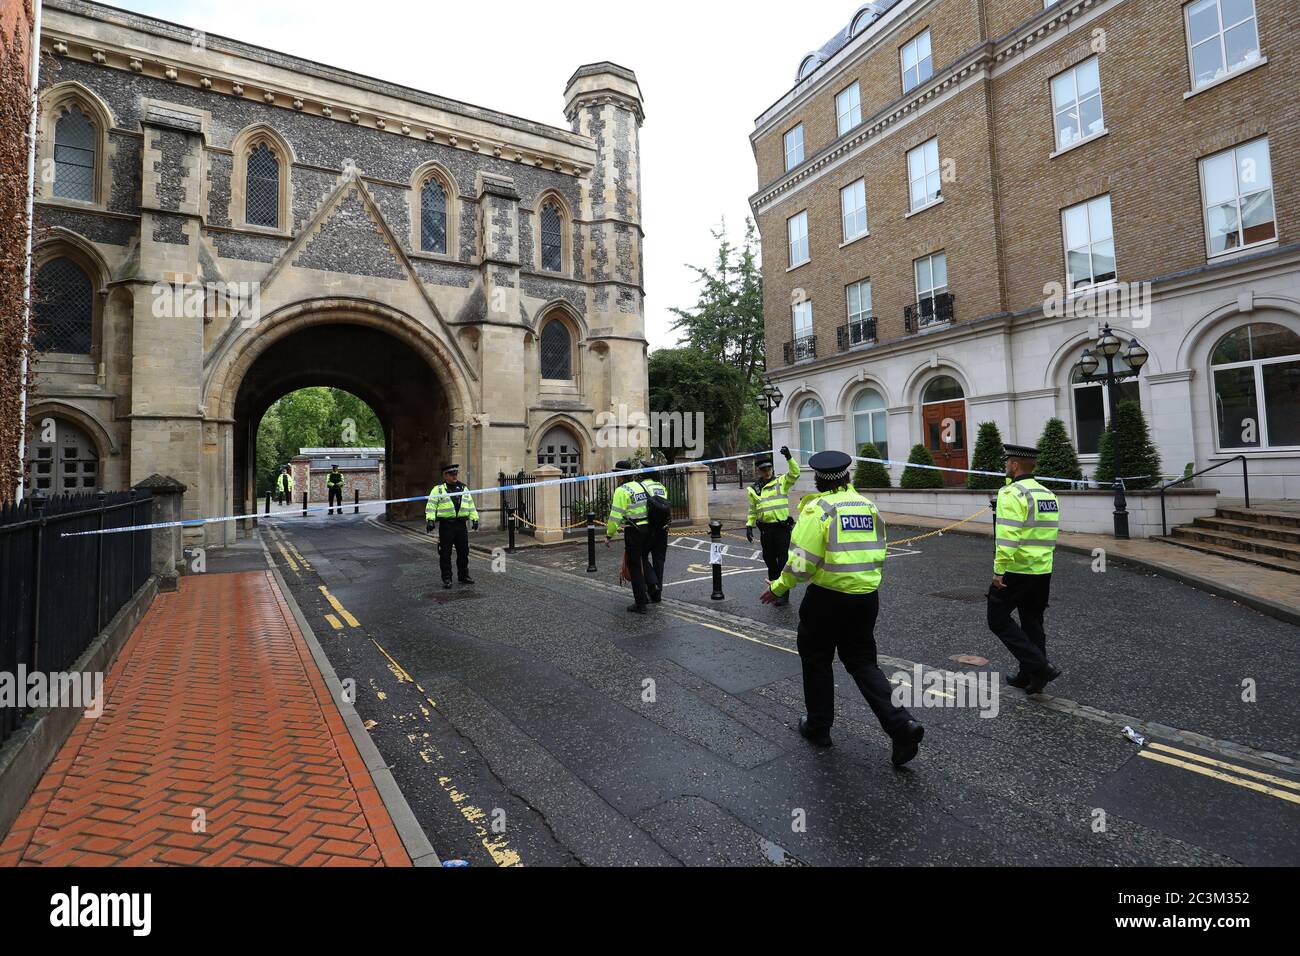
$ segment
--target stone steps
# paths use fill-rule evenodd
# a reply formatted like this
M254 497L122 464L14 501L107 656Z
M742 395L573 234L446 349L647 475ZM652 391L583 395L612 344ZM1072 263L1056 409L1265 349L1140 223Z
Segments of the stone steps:
M1276 570L1300 574L1300 514L1262 511L1242 508L1219 508L1213 518L1198 518L1192 524L1176 527L1169 536L1155 539L1201 552L1247 562Z

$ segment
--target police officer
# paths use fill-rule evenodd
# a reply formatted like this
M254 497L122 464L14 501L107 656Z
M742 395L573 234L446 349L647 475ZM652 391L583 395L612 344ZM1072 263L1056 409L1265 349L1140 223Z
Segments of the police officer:
M892 686L878 666L874 629L879 609L878 589L886 553L886 529L874 504L851 487L849 473L852 458L843 452L828 451L815 454L808 463L815 473L817 494L805 496L800 503L800 516L793 531L787 564L779 579L770 583L760 600L771 605L802 581L811 583L799 609L798 650L801 659L807 716L799 720L799 733L819 748L832 746L829 730L834 720L834 678L832 666L836 651L886 733L892 738L892 764L900 767L916 756L925 730L906 710L892 702Z
M634 595L634 604L626 608L629 612L645 614L650 594L660 592L660 581L656 578L652 556L647 502L649 493L644 484L634 472L639 470L639 465L629 460L619 460L615 466L615 471L620 473L620 484L614 493L607 524L606 546L622 526L624 530L625 555Z
M285 466L282 471L277 480L277 489L280 499L281 504L290 504L294 487L294 480L290 470L289 466Z
M344 478L337 463L333 463L326 479L328 496L329 514L335 514L335 505L337 501L338 513L342 514L342 497Z
M789 515L788 496L801 472L788 447L783 446L780 451L787 461L787 471L778 479L773 478L773 462L769 457L756 462L758 474L757 481L747 490L749 503L746 533L747 540L752 544L754 528L758 527L763 558L767 566L769 581L778 579L785 565L794 521ZM788 595L784 595L776 601L776 606L786 606L789 602Z
M1060 676L1060 671L1048 662L1043 622L1048 603L1055 545L1059 529L1059 502L1055 495L1032 477L1039 454L1037 447L1005 445L1007 484L998 493L996 504L996 545L993 581L987 596L988 626L1019 661L1019 672L1007 682L1032 694L1042 693L1046 685ZM1019 611L1019 624L1012 616L1012 611Z
M452 588L452 571L451 558L453 546L456 552L458 581L472 586L475 582L469 575L467 522L476 532L479 527L479 516L472 498L458 478L459 468L458 464L449 464L442 469L444 483L434 487L430 492L426 506L426 531L431 531L436 522L439 535L438 541L441 577L445 589Z
M666 525L658 530L650 528L650 563L653 568L656 585L647 589L651 603L661 603L670 529ZM669 500L668 492L665 486L656 479L658 472L651 470L642 473L642 482L650 497Z

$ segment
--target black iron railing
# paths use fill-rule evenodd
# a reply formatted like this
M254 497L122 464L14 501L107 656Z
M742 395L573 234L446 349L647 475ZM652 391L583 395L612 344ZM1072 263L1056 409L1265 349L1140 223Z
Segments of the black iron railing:
M500 530L507 530L508 515L513 511L519 519L516 526L518 532L533 535L536 522L536 488L527 488L501 492ZM536 477L521 470L512 476L500 471L498 476L499 487L514 486L535 481Z
M874 343L876 339L876 319L872 317L839 326L837 330L837 342L839 351L844 352L860 345Z
M1190 481L1201 476L1238 461L1242 464L1242 473L1245 508L1250 509L1250 499L1247 456L1239 455L1202 470L1193 474L1187 475L1162 485L1159 490L1162 524L1162 537L1168 534L1166 511L1166 491L1176 486Z
M816 335L807 335L784 343L784 361L787 366L802 361L816 358Z
M955 297L949 292L923 299L917 304L908 305L904 309L904 326L907 333L914 333L923 327L951 322L953 318Z
M46 498L37 496L0 510L0 671L15 675L21 665L28 674L67 672L114 616L148 580L151 572L151 531L63 538L63 534L126 527L152 522L153 498L133 492ZM26 717L27 708L0 705L0 743L13 733Z

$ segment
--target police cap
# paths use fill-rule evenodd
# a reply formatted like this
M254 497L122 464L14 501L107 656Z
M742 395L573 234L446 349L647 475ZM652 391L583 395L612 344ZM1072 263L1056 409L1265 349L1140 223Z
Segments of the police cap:
M459 465L455 463L447 464L442 467L442 473L445 474L457 472L459 471Z
M837 451L825 451L813 455L809 460L809 466L820 477L826 480L834 480L848 477L848 471L853 460L848 454Z
M763 458L756 461L756 467L759 469L773 469L773 460L770 458Z
M1037 459L1040 455L1039 448L1031 446L1004 444L1004 449L1005 457L1010 458Z
M623 459L616 462L614 466L614 471L619 472L623 472L635 470L635 463L631 460L627 459Z

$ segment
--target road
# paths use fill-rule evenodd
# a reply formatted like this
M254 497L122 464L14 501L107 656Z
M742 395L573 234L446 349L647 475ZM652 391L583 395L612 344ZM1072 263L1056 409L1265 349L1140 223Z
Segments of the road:
M919 758L902 771L890 767L888 742L839 665L834 748L814 751L794 731L803 701L794 637L798 609L761 606L762 566L742 537L729 537L724 601L712 601L706 544L689 536L673 538L665 602L643 618L626 614L629 592L613 585L619 550L598 548L599 573L588 575L585 547L569 547L472 558L476 586L442 590L433 538L373 519L346 515L263 523L260 535L342 680L356 681L358 710L440 857L484 865L1295 865L1300 863L1300 778L1296 774L1296 629L1222 599L1112 562L1100 574L1087 556L1058 555L1049 620L1051 656L1064 673L1047 698L1030 699L1001 683L995 707L956 707L959 690L950 683L913 712L928 728ZM982 621L990 563L987 540L949 534L894 548L886 566L878 640L886 673L907 685L918 680L912 666L994 676L1012 662ZM1123 736L1125 722L1149 731L1146 748Z

